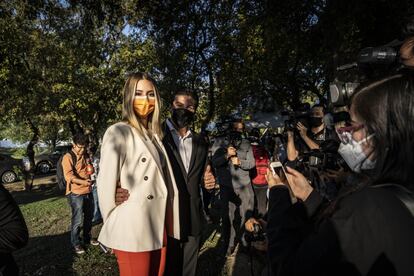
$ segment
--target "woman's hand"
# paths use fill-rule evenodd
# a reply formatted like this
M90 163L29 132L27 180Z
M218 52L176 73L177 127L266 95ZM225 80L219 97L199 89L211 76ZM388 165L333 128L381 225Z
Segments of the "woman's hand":
M304 176L299 172L289 167L286 167L287 171L287 176L289 180L290 187L295 197L302 200L303 201L305 201L313 190L313 189L306 177Z
M275 186L282 185L284 185L280 178L277 174L273 174L273 173L268 167L267 172L267 173L265 177L268 183L269 187L269 189Z

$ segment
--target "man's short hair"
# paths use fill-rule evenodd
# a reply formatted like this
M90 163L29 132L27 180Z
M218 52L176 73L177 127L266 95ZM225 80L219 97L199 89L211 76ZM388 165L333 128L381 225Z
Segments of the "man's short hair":
M73 137L73 143L77 145L79 145L86 146L88 143L88 138L85 134L81 133L76 133Z
M312 106L311 109L311 110L315 108L322 108L323 113L326 114L326 110L324 105L322 104L316 104Z
M184 89L180 89L175 92L174 95L173 102L176 96L187 96L191 97L194 101L194 104L196 108L198 105L199 99L198 94L190 90Z

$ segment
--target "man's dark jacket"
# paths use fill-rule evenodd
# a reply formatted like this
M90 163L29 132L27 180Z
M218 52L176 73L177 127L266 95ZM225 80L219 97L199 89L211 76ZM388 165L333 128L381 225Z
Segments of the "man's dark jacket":
M18 269L11 252L23 247L27 244L28 238L28 232L26 224L18 206L8 191L0 184L0 275L18 275Z
M202 210L201 188L204 172L207 164L208 150L208 145L203 137L196 133L192 132L192 151L188 174L186 171L180 156L179 151L174 141L171 131L164 122L164 134L163 143L168 155L174 174L174 175L179 192L179 200L181 240L186 240L188 236L196 236L200 235L204 221L203 208Z

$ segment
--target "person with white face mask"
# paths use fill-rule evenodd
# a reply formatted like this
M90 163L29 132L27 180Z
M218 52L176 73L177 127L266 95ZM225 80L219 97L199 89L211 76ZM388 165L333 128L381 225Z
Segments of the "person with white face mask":
M337 132L341 142L339 152L356 176L351 186L344 189L334 201L324 207L321 197L302 174L290 168L286 169L289 182L284 184L278 176L268 172L267 179L270 187L267 231L269 243L269 259L273 275L414 275L413 255L414 248L414 183L411 179L414 166L414 75L401 74L392 76L359 88L354 94L351 100L350 111L351 120L347 127L338 128ZM288 186L299 201L292 206Z
M352 133L353 129L352 126L338 129L338 136L341 141L338 152L342 157L345 161L351 170L358 173L362 170L367 170L375 168L375 160L370 159L374 157L369 157L364 151L363 145L368 143L368 140L372 138L376 134L372 134L362 140L358 141L352 138Z

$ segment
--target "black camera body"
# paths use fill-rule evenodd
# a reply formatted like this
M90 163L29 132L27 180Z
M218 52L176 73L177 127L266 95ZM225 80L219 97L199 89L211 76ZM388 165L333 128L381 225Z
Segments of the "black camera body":
M304 104L294 111L282 111L281 114L283 116L288 116L288 120L285 121L285 130L288 131L294 131L297 129L297 125L299 122L303 124L306 128L309 128L309 121L310 105L308 104Z
M231 146L237 149L239 149L243 139L242 134L236 131L229 131L229 133L227 135L227 139L229 143L229 146Z
M253 232L246 232L245 236L245 240L248 242L264 241L266 238L265 232L264 231L260 224L255 223L254 225L253 223L253 228L254 228Z
M342 157L339 155L338 150L339 146L339 142L335 140L326 140L320 144L320 149L316 150L312 150L305 154L305 158L307 161L310 168L316 168L321 171L329 169L332 170L338 170L342 167L346 167L346 164Z
M345 161L342 159L338 153L326 152L324 152L320 150L314 150L307 153L306 154L308 162L309 167L316 168L321 171L329 169L330 170L338 170L346 165Z

